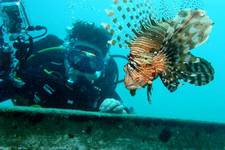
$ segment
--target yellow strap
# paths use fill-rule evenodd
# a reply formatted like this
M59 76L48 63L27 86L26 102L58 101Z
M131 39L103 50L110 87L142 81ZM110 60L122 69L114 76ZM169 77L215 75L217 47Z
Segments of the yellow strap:
M51 51L63 51L66 49L62 46L58 46L60 47L54 47L43 49L39 51L38 50L38 54L39 54Z
M54 47L43 49L38 51L37 54L33 54L27 59L28 61L34 57L38 54L40 54L52 51L63 51L66 49L62 46L57 46L59 47Z
M46 69L42 70L48 75L50 75L54 72L52 71L50 71Z

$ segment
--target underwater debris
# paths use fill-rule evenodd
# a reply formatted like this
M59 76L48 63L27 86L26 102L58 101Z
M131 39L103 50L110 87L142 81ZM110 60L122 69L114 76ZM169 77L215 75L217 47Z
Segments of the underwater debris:
M125 79L125 84L130 93L134 96L137 89L142 88L147 86L148 101L150 99L152 87L152 83L156 78L160 77L164 85L170 92L174 92L181 84L180 81L184 81L197 86L201 86L207 84L214 79L214 70L210 63L204 59L191 54L191 50L206 42L212 29L213 21L206 15L206 11L199 9L188 9L181 5L183 9L178 10L176 16L172 18L164 16L157 18L155 10L151 7L153 5L151 0L145 0L141 1L135 0L124 0L118 1L114 1L113 9L107 9L106 14L112 19L112 23L104 27L114 35L114 39L108 42L113 45L116 45L120 48L130 48L130 53L128 57L129 61L124 68L126 74Z
M76 136L74 134L70 133L68 134L68 138L72 139Z
M92 130L92 127L90 126L88 126L86 130L87 135L88 134L91 134Z
M166 129L163 129L159 135L159 137L158 137L161 142L166 143L171 139L172 135L172 133L169 129L165 128Z

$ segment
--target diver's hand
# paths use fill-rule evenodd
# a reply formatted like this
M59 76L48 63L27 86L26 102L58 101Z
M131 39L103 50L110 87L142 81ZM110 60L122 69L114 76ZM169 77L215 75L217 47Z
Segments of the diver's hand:
M23 80L14 78L12 81L13 85L17 88L22 88L25 84L25 82Z
M104 100L100 106L99 110L100 112L115 113L122 113L120 114L124 113L127 113L126 109L125 111L125 107L122 103L121 105L121 102L112 98L108 98Z

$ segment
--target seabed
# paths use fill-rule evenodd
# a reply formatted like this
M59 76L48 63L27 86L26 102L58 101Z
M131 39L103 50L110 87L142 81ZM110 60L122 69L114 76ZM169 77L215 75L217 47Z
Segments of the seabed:
M179 150L184 149L225 149L225 124L220 124L204 122L199 122L180 120L173 120L156 118L142 117L134 115L121 115L100 113L69 110L26 107L13 107L9 108L3 107L0 110L0 150L4 149L15 150L13 149L30 150L39 150L43 149L60 150L142 150L175 149Z

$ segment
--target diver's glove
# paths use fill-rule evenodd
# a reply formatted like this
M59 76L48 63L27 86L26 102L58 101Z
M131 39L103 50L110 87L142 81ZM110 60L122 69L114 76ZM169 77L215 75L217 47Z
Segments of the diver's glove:
M121 102L115 99L111 98L108 98L104 100L100 106L99 109L100 112L115 113L125 114L127 113L126 108Z
M25 84L25 82L20 78L16 76L16 72L11 72L9 75L9 81L11 81L11 83L12 83L14 87L18 88L22 88Z
M18 78L12 78L11 81L14 86L18 88L22 88L25 84L25 83L22 79Z

